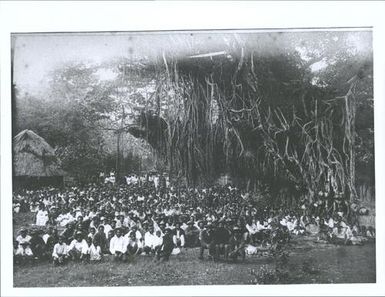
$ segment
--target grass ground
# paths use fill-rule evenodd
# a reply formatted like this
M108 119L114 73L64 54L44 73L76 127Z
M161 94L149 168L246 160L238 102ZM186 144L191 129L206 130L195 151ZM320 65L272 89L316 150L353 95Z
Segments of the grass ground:
M24 266L14 265L14 287L57 287L80 286L125 286L210 285L233 284L280 283L364 283L375 282L375 247L374 243L363 246L335 246L327 244L316 244L309 240L299 238L288 247L289 255L288 263L279 267L278 276L274 259L253 256L247 257L244 263L224 263L198 259L199 249L188 249L176 256L171 257L170 261L165 263L155 263L150 257L144 256L137 257L129 263L115 263L108 259L96 264L86 264L70 263L62 267L55 267L50 263L29 264ZM15 215L14 226L15 230L31 221L31 217L24 215Z

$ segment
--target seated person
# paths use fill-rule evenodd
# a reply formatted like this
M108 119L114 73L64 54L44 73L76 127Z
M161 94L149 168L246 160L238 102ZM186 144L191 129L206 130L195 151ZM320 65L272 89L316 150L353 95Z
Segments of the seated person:
M46 245L43 239L39 234L39 232L38 230L34 230L32 233L31 231L30 247L34 256L36 260L38 259L40 260L46 257Z
M306 232L310 235L316 235L318 234L320 230L318 225L317 225L315 220L313 217L310 222L306 226Z
M163 244L163 239L162 232L159 230L155 232L155 235L153 239L153 248L156 256L160 251Z
M328 241L330 236L329 235L329 228L324 219L320 219L319 226L319 240L326 241Z
M171 229L167 228L164 231L164 235L162 239L162 244L159 249L159 251L157 255L157 259L159 260L168 261L171 254L175 246L174 243L173 239L173 235Z
M47 223L49 218L48 216L48 212L45 208L45 206L44 204L40 204L39 207L39 209L36 214L36 219L35 224L38 226L45 226Z
M228 255L231 259L236 260L240 255L242 258L242 260L245 260L245 243L241 230L238 226L233 226L233 231L229 240L229 244Z
M59 236L58 241L54 246L52 254L53 263L55 266L64 264L67 260L69 256L68 254L66 242L65 244L64 240L64 236L60 235L62 236Z
M149 226L147 231L144 235L144 244L143 249L146 254L155 253L155 249L154 245L155 239L154 228L151 224L151 226Z
M125 240L129 240L131 237L131 233L134 233L135 234L135 238L140 241L142 242L143 239L142 236L141 232L139 231L137 225L134 225L129 232L126 232L128 233L123 236L127 239Z
M362 236L360 236L356 229L352 229L351 234L349 240L350 238L350 243L353 245L363 245L365 240L366 239Z
M50 226L47 231L47 233L42 236L44 237L42 237L46 245L47 251L52 251L52 250L54 246L58 241L58 234L57 229Z
M212 256L214 253L215 246L213 244L212 233L213 229L213 225L210 224L210 225L205 224L204 228L200 231L199 237L200 243L200 254L199 259L203 259L203 254L205 249L208 249L209 257L213 257Z
M86 243L82 248L80 259L83 263L89 263L90 261L90 248L92 244L92 238L87 236L87 238L85 240Z
M81 260L84 256L82 256L82 252L88 248L87 242L83 239L82 234L82 232L78 231L75 235L75 237L71 242L68 248L68 253L71 258L73 261L77 261Z
M96 233L96 229L92 227L91 228L90 226L88 235L87 237L91 238L92 241Z
M102 260L102 255L103 255L101 246L99 245L97 241L95 241L95 237L94 239L91 243L89 249L89 253L90 261L93 262L98 262Z
M248 232L248 236L249 236L250 243L255 243L257 239L257 236L256 236L259 232L260 230L258 229L256 220L254 218L252 219L248 219L247 223L245 226Z
M330 241L335 244L346 244L347 242L347 238L345 228L344 228L339 224L333 228L333 230Z
M294 233L294 231L297 225L297 220L296 220L293 218L289 218L287 221L287 225L286 223L287 228L290 233Z
M107 240L106 235L104 231L104 227L103 225L99 225L98 230L98 232L96 232L93 238L93 243L95 246L96 247L100 247L103 254L105 254L109 253L109 245Z
M127 244L127 248L126 252L128 256L140 255L142 252L142 242L136 236L136 232L127 233L129 234L128 240L127 238L126 240Z
M217 228L214 229L213 236L213 242L215 246L215 252L214 259L215 261L219 259L220 255L223 254L225 258L225 260L227 260L229 244L230 234L228 230L224 227L223 221L219 221Z
M30 244L31 236L27 235L27 230L23 227L20 231L20 236L19 234L16 238L18 245L15 255L17 263L20 259L20 261L25 262L29 260L33 257L33 253L31 249Z
M189 221L187 224L187 226L184 231L185 233L185 243L186 247L195 247L199 246L199 229L195 226L193 221Z
M127 250L127 243L125 239L122 235L121 230L120 228L116 228L115 231L115 235L111 238L110 243L110 253L114 256L114 260L117 261L125 261L126 259L125 255Z
M371 226L369 226L366 230L366 237L369 239L375 239L375 229Z
M184 247L185 245L185 233L181 227L180 223L178 222L175 223L175 228L173 231L173 242L176 248L177 247Z

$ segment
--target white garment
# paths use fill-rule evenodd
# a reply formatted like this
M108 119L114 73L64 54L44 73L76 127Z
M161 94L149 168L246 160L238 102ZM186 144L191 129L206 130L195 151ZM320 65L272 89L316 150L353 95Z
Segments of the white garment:
M159 237L155 235L153 239L153 241L154 247L161 246L163 243L163 237L162 239L163 234L162 233L161 237Z
M27 235L24 237L23 238L20 234L16 239L16 240L19 244L16 253L16 255L20 255L25 256L23 255L31 256L33 255L32 251L29 245L24 245L23 247L23 244L27 244L30 242L31 238L31 236Z
M102 225L104 226L104 234L105 232L107 239L108 237L109 232L113 229L112 228L109 224Z
M111 238L110 245L110 250L111 254L115 254L117 251L123 253L125 253L127 249L127 243L124 237L123 236L117 237L115 234L115 236Z
M181 247L184 247L185 243L185 238L183 233L179 230L175 230L175 234L173 236L173 241L176 246L179 239L181 243Z
M257 233L258 232L257 227L255 224L246 224L246 229L248 230L249 234L253 235Z
M142 239L142 235L140 231L138 229L135 233L136 239L138 240ZM132 232L133 232L132 230L130 231L124 236L126 239L127 240L129 239Z
M55 245L53 249L52 257L57 258L59 258L59 256L67 255L68 251L68 247L67 247L66 243L63 242L63 244L57 243Z
M45 226L48 221L48 212L45 210L39 210L36 215L36 225L39 226Z
M260 231L266 229L266 228L262 223L261 225L260 221L257 221L257 230Z
M100 246L95 247L94 243L93 245L92 243L89 250L90 258L90 260L93 261L97 261L101 260L102 255Z
M68 248L69 252L70 251L74 249L80 252L84 253L84 251L87 251L88 247L88 245L87 243L84 239L80 241L80 242L75 239L73 239Z
M156 236L148 231L148 232L145 233L144 238L144 246L152 248L156 247L155 246L154 244L156 239L155 238Z
M51 236L49 234L45 234L42 236L42 240L43 239L46 244L48 240L48 238Z

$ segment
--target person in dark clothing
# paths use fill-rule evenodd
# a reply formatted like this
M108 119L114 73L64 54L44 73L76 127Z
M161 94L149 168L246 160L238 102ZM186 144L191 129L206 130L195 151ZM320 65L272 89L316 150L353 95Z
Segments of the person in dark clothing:
M61 234L65 239L66 243L67 243L71 242L74 238L75 227L75 223L73 222L71 222L67 224L65 228Z
M215 246L215 250L214 261L218 260L221 254L224 254L225 261L226 259L227 261L229 244L230 235L229 231L225 228L223 223L221 220L218 224L218 227L214 230L213 235L213 242Z
M35 259L37 260L41 260L45 258L46 256L46 245L44 241L41 236L40 237L38 231L32 231L31 234L30 246Z
M215 248L213 244L213 235L212 237L213 229L212 231L213 226L211 225L207 225L209 226L205 226L200 232L199 238L200 242L200 254L199 259L203 259L203 254L205 249L209 249L208 250L209 257L212 257Z
M160 248L160 250L157 256L157 258L158 260L162 259L164 261L168 261L171 254L174 248L173 235L171 229L167 228L165 229L165 233L163 237L163 242Z
M55 245L58 241L58 232L56 228L50 227L49 228L47 232L48 233L43 236L43 240L45 240L47 253L51 253Z
M236 261L239 256L241 256L243 261L244 259L245 261L245 241L243 236L242 235L242 231L240 227L236 226L234 226L233 231L229 240L229 257L235 261Z
M101 250L103 254L109 253L109 245L104 231L104 227L103 225L99 225L98 230L95 234L93 240L94 245L96 246L100 246Z
M191 247L191 248L199 246L199 231L197 227L195 227L193 221L189 221L188 223L188 227L185 230L185 243L186 247Z

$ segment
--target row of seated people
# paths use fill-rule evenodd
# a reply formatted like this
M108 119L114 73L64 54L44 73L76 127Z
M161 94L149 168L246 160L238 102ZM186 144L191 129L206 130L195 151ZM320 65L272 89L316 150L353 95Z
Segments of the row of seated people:
M109 229L107 234L105 228L108 224L98 224L97 229L91 226L86 233L80 218L77 224L70 224L61 233L59 237L56 228L50 227L44 235L38 230L31 230L29 235L26 229L22 229L15 242L15 260L20 261L30 258L42 259L52 257L56 264L61 263L66 259L89 261L98 261L102 259L103 255L112 254L116 260L126 261L131 256L146 254L154 256L158 259L168 260L170 255L179 253L182 248L189 248L200 247L199 258L203 259L204 250L208 249L210 257L217 261L222 254L225 260L241 257L245 259L245 252L255 247L270 246L276 241L280 240L288 242L293 235L314 235L320 240L338 244L362 244L364 241L376 237L372 227L366 228L351 227L340 218L326 220L322 219L301 217L299 224L296 219L287 216L278 221L277 219L267 220L262 223L254 218L248 219L246 224L242 224L242 220L234 221L230 219L215 221L202 221L196 222L190 221L184 226L177 221L174 225L163 222L142 222L140 229L135 225L130 228L122 226ZM301 228L296 228L297 224ZM101 222L105 221L104 217ZM293 223L294 227L289 223Z

